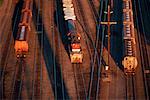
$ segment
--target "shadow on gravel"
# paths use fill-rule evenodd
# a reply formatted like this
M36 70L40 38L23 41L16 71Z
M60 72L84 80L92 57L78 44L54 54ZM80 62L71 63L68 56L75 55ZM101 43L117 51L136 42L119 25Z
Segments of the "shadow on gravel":
M69 96L66 88L64 82L64 80L62 80L62 74L59 62L56 59L56 57L54 53L53 54L53 50L49 42L49 40L47 36L48 32L47 34L44 29L44 25L41 24L43 24L41 15L38 12L38 8L37 10L36 6L34 1L33 8L33 16L34 22L37 27L36 30L38 33L38 39L40 46L41 49L42 47L42 51L46 65L46 66L48 73L49 77L52 87L54 93L55 99L62 99L63 97L63 92L64 94L64 99L69 99ZM55 84L54 73L54 67L56 70L56 82ZM55 92L55 88L56 86L56 90Z
M56 1L57 3L57 13L56 10L54 15L56 16L54 16L55 24L58 28L59 26L59 31L61 39L64 45L65 49L67 51L68 57L69 55L69 47L68 49L69 42L67 34L68 31L66 25L67 27L67 24L64 19L64 13L62 7L63 9L62 4L62 0L58 0Z
M124 47L122 46L124 46L123 43L123 32L122 34L123 30L122 32L123 25L122 27L123 23L122 14L123 14L122 9L122 1L114 1L114 5L113 14L111 15L112 21L116 21L117 23L116 25L112 25L111 28L112 32L111 30L111 52L112 56L114 59L117 65L118 64L120 68L121 69L123 70L122 62L123 58L123 54L124 50L123 52Z

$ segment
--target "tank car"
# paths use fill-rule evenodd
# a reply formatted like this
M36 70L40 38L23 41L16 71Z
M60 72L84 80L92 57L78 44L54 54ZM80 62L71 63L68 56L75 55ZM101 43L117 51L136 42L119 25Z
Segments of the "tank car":
M122 62L122 63L124 67L124 72L127 74L134 74L138 63L137 61L136 54L136 45L135 38L134 25L133 16L132 7L131 0L124 0L123 3L123 14L124 20L123 25L124 23L123 27L124 31L123 30L124 35L123 33L124 37L124 58Z

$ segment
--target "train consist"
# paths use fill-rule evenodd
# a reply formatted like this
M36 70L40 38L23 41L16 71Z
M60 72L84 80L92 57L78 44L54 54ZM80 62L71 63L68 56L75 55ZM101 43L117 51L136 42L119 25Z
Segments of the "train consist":
M15 45L14 49L15 47L16 56L19 57L26 57L27 51L28 53L29 47L27 41L27 35L29 34L30 30L30 26L32 15L32 1L30 0L24 0L23 8L21 14L22 12L21 16L21 20L18 27L19 27L16 40L15 41Z
M76 17L74 11L73 3L72 0L62 0L63 2L63 8L64 14L64 18L67 24L68 32L68 38L70 42L69 48L70 50L70 55L71 63L82 63L83 57L83 55L81 49L81 44L80 42L81 38L80 34L76 31L76 27L75 25L76 21Z
M123 20L124 37L124 50L125 50L124 52L125 56L122 62L122 63L124 67L124 71L127 75L129 73L134 74L138 63L137 61L136 54L136 43L135 39L134 24L133 17L132 4L131 0L123 0L123 16L124 20L123 18L124 22Z

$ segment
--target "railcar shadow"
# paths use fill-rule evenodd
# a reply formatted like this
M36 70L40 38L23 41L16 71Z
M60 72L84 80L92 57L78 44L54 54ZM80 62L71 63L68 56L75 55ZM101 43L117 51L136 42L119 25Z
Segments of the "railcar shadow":
M35 5L35 1L33 7L33 17L35 25L38 25L36 30L38 33L38 39L40 46L41 49L42 47L42 51L44 58L45 62L48 73L49 78L51 83L55 98L58 99L62 99L63 97L63 95L62 90L64 93L64 99L69 99L68 91L67 90L65 84L63 79L62 81L62 74L60 66L60 64L56 58L56 55L55 55L51 45L50 46L49 40L47 34L49 34L45 32L44 27L44 23L42 22L42 18L40 14L40 12L38 15L38 10ZM54 73L55 75L54 71L54 67L56 70L56 82L55 84ZM37 22L37 18L39 18L39 22ZM56 86L57 90L55 92L55 88ZM57 98L56 96L57 94Z
M12 22L13 36L15 40L17 36L18 26L21 19L21 13L23 6L23 0L18 0L20 1L16 4L15 9L13 15Z
M123 37L123 21L122 17L123 17L122 7L121 3L122 5L123 1L114 1L114 6L113 13L111 19L112 17L112 21L116 21L117 23L116 25L112 25L111 28L111 50L112 56L117 64L118 64L119 68L123 70L122 62L124 53L122 52L124 52Z
M68 48L70 43L68 39L68 35L67 37L68 31L66 26L67 26L66 20L65 22L64 17L63 9L61 8L63 8L62 5L62 0L58 0L56 1L57 3L57 11L54 12L54 16L55 24L58 28L59 26L59 31L61 39L62 43L63 42L66 52L67 50L68 57L69 55L69 48Z

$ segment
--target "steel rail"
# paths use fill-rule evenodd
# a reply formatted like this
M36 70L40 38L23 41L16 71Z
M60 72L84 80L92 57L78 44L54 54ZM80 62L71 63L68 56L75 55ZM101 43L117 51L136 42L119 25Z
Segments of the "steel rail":
M87 99L87 95L86 90L85 81L83 73L83 70L80 68L82 68L82 64L72 64L72 66L74 71L75 85L76 83L75 87L76 86L77 93L77 97L79 100L82 99L80 100L84 99Z
M60 99L65 100L65 93L64 89L65 87L64 86L63 75L62 71L63 73L62 69L63 69L61 64L63 63L62 59L61 58L63 56L62 53L62 49L60 43L61 43L61 39L59 37L58 41L58 46L60 49L59 56L60 54L59 58L60 58L60 64L61 62L60 66L61 78L61 84L62 90L61 88L62 92L61 90L62 94L62 98ZM58 3L61 4L59 2L63 1L61 0L62 1L58 1L56 0L55 3L56 8L55 6L56 12L56 21L58 29L59 29L59 13L58 15L59 11L58 9L59 7ZM55 89L55 95L56 99L59 99L57 93L58 93L57 88L57 71L58 70L54 69L54 77L55 81L54 79L55 83L55 86L56 84ZM56 69L56 64L55 67ZM59 36L59 32L58 35ZM54 25L54 24L53 23L53 25ZM54 30L54 32L55 32L55 31ZM53 36L54 36L54 35L53 34ZM54 38L53 37L53 39L54 39ZM55 54L54 55L55 57ZM55 60L55 62L56 62L56 61Z
M19 62L18 61L20 60L17 60L15 68L15 71L13 75L13 80L12 84L11 97L9 98L13 99L13 93L15 86L15 80L16 82L18 68L17 65ZM13 34L15 30L15 26L17 21L19 9L18 7L17 11L14 22L14 26L13 24L14 28L13 26L13 32L12 32ZM11 51L10 49L9 51ZM13 40L13 37L12 38Z
M146 8L145 10L148 12L150 7L149 6L148 3L147 3L148 1L147 0L143 0L144 1L144 3L146 6L145 6ZM148 18L150 18L150 14L149 13L146 14L148 15ZM150 19L146 19L149 20L150 23ZM150 1L149 2L150 2Z
M74 64L72 64L74 72L75 85L75 86L77 93L77 97L79 100L80 95L78 91L79 87L77 83L78 83L77 80L77 76L75 72L75 71L74 67L75 69Z
M81 25L81 27L82 27L86 34L82 35L83 38L85 38L88 49L92 61L91 62L92 65L94 65L93 63L95 62L93 62L92 52L90 48L90 43L89 42L90 41L93 44L93 41L91 40L92 41L88 40L88 34L89 32L87 30L89 30L87 26L83 25L83 23L85 24L84 20L85 21L85 19L84 19L86 17L84 16L82 8L81 8L81 5L79 0L75 0L75 2L77 4L77 10L78 10L78 12L81 19L83 22L80 22L79 18L77 18L78 23ZM87 99L88 99L88 94L87 94ZM92 66L93 69L95 68ZM86 24L87 25L87 24ZM91 32L90 32L91 33Z
M17 69L16 67L16 73L14 79L15 82L14 83L12 87L13 87L11 99L21 99L22 86L24 78L24 69L26 66L25 67L25 62L23 58L19 58L17 62L16 61L17 67L16 65Z
M19 63L19 60L17 60L15 68L15 71L13 75L13 79L12 86L11 94L11 98L12 100L14 95L13 94L15 88L15 84L17 76L18 68L17 64Z
M41 46L40 46L40 50L38 51L38 46L37 45L38 45L38 42L37 41L38 41L37 39L39 38L36 38L37 36L35 36L35 48L34 49L35 52L34 52L34 73L33 73L33 84L32 84L33 87L32 88L33 88L33 91L32 91L32 99L39 99L39 98L42 99L42 62L41 63L42 55L43 53L42 53L42 49L43 49L43 26L42 23L40 22L40 12L41 10L40 7L42 6L40 5L40 0L38 0L38 4L37 4L38 6L37 7L38 7L37 20L36 20L37 25L36 26L36 30L39 31L38 29L39 29L39 27L41 27L42 29L40 30L40 33L38 32L38 34L35 35L37 35L40 34L41 35L41 41L40 41ZM40 64L37 65L37 63L39 63L40 62ZM40 26L41 24L42 26ZM39 62L38 60L40 60ZM39 54L39 53L41 53Z
M0 57L0 61L1 60L0 64L2 64L2 62L7 62L7 60L8 56L7 58L8 53L5 54L7 55L3 55L6 57L6 61L2 61L3 59L2 60L3 57L1 53ZM2 77L3 73L3 69L6 69L1 66L0 75L0 80ZM0 39L1 37L0 42L1 44L2 42L2 38L3 36L1 34ZM7 40L6 36L4 40L7 41ZM11 18L10 17L9 20L6 21L9 22ZM9 48L8 49L10 52L9 47L9 46L5 46ZM6 7L6 12L8 8L9 7ZM9 4L9 2L6 3ZM1 50L3 49L1 48L0 48ZM1 51L2 52L5 50ZM3 21L5 20L1 20ZM6 65L5 63L4 65ZM2 22L2 23L3 23L4 22ZM3 29L2 28L2 30L3 30ZM12 39L11 38L11 40L12 40ZM10 42L9 41L9 43L10 43ZM7 43L7 45L8 45L8 44ZM2 46L1 45L1 47L2 47Z
M42 99L42 94L43 86L42 82L43 84L42 79L43 81L43 73L42 60L43 53L44 49L43 51L44 46L42 44L44 44L44 32L43 19L41 24L42 24L41 34L42 34L41 45L40 52L41 50L40 55L40 69L39 67L40 71L40 74L39 72L40 76L40 99ZM42 7L42 8L40 8L38 12L40 16L40 13L42 10L41 17L43 14L43 9L42 11L43 8L43 5L39 3L44 2L40 0L38 0L39 7Z
M56 85L54 86L54 95L55 95L55 99L57 99L57 73L56 73L56 66L55 65L53 66L54 68L53 68L53 71L54 71L54 84ZM59 17L58 17L58 8L57 7L58 7L57 1L55 1L55 5L56 6L55 9L56 9L56 19L57 21L56 21L58 26L58 29L59 29ZM54 26L53 26L52 34L54 36L54 33L55 31L54 31ZM58 45L60 47L60 42L61 40L60 39L58 40L59 42L58 42L59 44ZM64 96L63 96L63 100L64 100ZM55 60L54 60L55 63ZM61 54L61 53L59 52ZM53 24L54 25L54 24ZM53 37L54 38L54 37ZM53 40L54 41L54 40ZM54 58L54 57L53 57ZM62 62L62 61L61 61Z
M10 2L9 0L6 0L7 2L6 4L7 4L7 6L5 6L6 8L4 9L4 11L7 11L5 12L5 16L2 17L2 20L0 20L1 21L1 27L0 27L0 30L2 30L2 33L0 34L0 36L2 38L4 35L2 34L5 29L4 27L7 25L7 22L9 22L9 20L6 20L6 17L10 11L8 11L9 8ZM0 44L2 42L2 39L0 39ZM5 23L5 24L2 24L2 23ZM3 3L4 5L5 3ZM0 57L1 57L1 54ZM13 8L11 7L11 8ZM5 1L4 1L5 2ZM6 39L5 40L6 40Z
M78 17L77 20L80 25L85 33L87 33L83 35L81 34L83 38L85 38L85 39L91 59L91 64L94 65L93 63L95 63L95 60L96 58L94 59L94 58L92 58L92 52L90 48L90 43L91 43L94 49L94 52L96 52L96 53L93 53L96 54L96 57L97 57L97 61L100 61L98 59L97 51L96 48L94 47L94 44L93 41L89 38L88 33L90 33L87 31L87 29L90 29L86 26L85 25L88 25L86 24L84 25L82 23L84 23L85 22L85 19L84 18L85 16L83 14L81 14L81 9L79 9L81 7L80 3L77 2L78 0L77 0L76 3L78 5L79 8L77 8L78 11L79 12L79 14L81 16L80 18L82 19L83 22L80 21ZM89 41L91 42L89 43ZM83 13L83 10L82 13ZM84 20L84 21L83 21ZM91 32L90 32L91 33ZM90 39L90 40L89 40ZM95 55L94 55L95 56ZM93 60L94 60L94 61ZM98 63L99 63L99 62Z
M84 29L84 26L80 23L85 32L88 33L86 30L86 29ZM92 67L92 70L91 73L93 73L94 72L94 67ZM100 66L99 63L100 60L97 59L98 60L98 65ZM90 76L93 77L93 74ZM93 80L92 78L89 78ZM89 87L92 86L92 84ZM94 48L96 50L96 48ZM90 96L88 96L89 98ZM104 30L103 31L104 32ZM80 12L80 11L79 11ZM83 16L83 15L82 16ZM92 83L92 82L91 82ZM90 93L89 93L90 94Z
M21 59L21 68L22 66L21 71L21 81L19 87L19 91L17 99L21 99L21 94L22 90L23 82L25 75L24 76L25 70L24 68L26 67L24 63L26 62L22 62L25 60L23 59ZM20 67L20 66L19 65L19 67ZM18 84L17 83L17 85L18 85Z
M86 42L89 52L89 56L90 54L91 60L92 58L93 60L92 55L91 51L92 52L90 49L90 45L89 40L91 42L93 40L90 40L92 39L88 40L89 38L88 34L87 36L88 32L86 30L85 25L83 25L83 21L84 19L82 18L86 17L81 13L80 9L81 11L80 6L81 6L80 2L77 2L80 0L74 0L77 5L77 10L79 14L79 17L81 18L77 18L77 21L82 28L86 34L82 35L81 33L82 37L86 40ZM82 23L81 21L82 19Z
M129 100L136 100L135 91L136 93L135 88L135 78L132 74L128 74L126 77L126 99Z
M33 81L32 81L32 98L34 98L34 96L35 94L34 93L35 93L34 91L35 91L35 77L37 76L35 74L36 73L36 54L37 54L37 50L36 50L37 49L37 41L36 38L35 39L34 41L35 42L34 45L36 46L34 47L34 63L33 66L34 66L34 69L33 69ZM36 37L36 36L35 36Z
M86 22L86 21L83 9L82 8L81 1L80 0L76 0L76 4L78 5L78 10L79 14L81 17L82 22L79 21L81 20L77 19L79 23L83 29L85 33L86 33L84 37L86 37L87 40L88 38L90 42L89 44L89 42L86 43L89 45L90 48L90 44L91 43L92 49L94 49L94 55L95 57L92 56L92 53L90 53L91 59L91 63L94 67L95 65L96 60L95 60L96 58L99 65L99 60L98 56L97 49L94 44L94 43L90 37L89 37L88 33L92 34L91 30L90 29L90 25L89 27L87 23ZM93 8L91 7L90 7L91 9ZM94 15L93 16L94 18Z
M149 92L148 88L150 88L150 87L148 87L147 83L149 82L146 80L146 76L144 72L145 69L144 66L149 66L147 64L149 63L145 62L145 58L148 62L147 58L148 60L148 55L143 52L146 52L145 48L146 49L145 33L144 35L145 30L143 26L144 26L142 19L143 19L142 16L140 4L139 5L140 1L138 0L139 1L134 0L133 3L134 1L134 7L136 19L137 28L137 32L140 33L140 28L141 26L142 30L141 34L138 35L138 38L140 50L140 57L142 61L141 62L141 66L143 75L143 79L145 90L145 96L147 99L150 98L149 96ZM139 24L140 23L142 24Z
M88 0L88 5L89 3L90 7L92 10L93 17L96 22L96 24L100 23L98 22L99 18L99 16L98 12L97 12L93 2L92 0Z
M55 87L54 88L55 88L55 95L57 99L57 70L56 70L56 64L55 64L56 62L55 59L57 58L55 57L55 26L53 22L52 23L53 26L52 26L52 41L54 44L53 44L53 50L54 50L53 60L54 59L53 71L54 71L54 84L55 84ZM59 39L58 41L59 41L59 45L58 45L60 49L60 41L62 41ZM62 92L63 93L63 100L64 100L64 92ZM56 6L57 6L57 2L55 2ZM57 7L56 7L56 13L57 13ZM61 56L61 52L59 52ZM58 21L57 21L58 22ZM58 24L58 23L57 23ZM60 50L61 51L61 50ZM61 61L62 62L62 61ZM63 85L62 86L63 86Z
M94 11L91 13L95 14L93 16L96 22L97 29L96 40L94 46L95 47L94 52L94 60L93 58L94 61L93 61L95 64L95 59L97 58L98 64L98 66L100 66L100 62L99 59L100 59L98 55L98 50L97 52L99 42L100 40L99 36L100 34L99 29L100 31L100 27L99 24L101 21L102 11L98 16L98 14L94 6L93 1L89 0L88 1L88 2L90 6L90 8ZM90 85L88 94L88 98L89 100L92 92L93 94L92 89L95 89L91 86L94 84L93 82L97 81L93 79L94 77L94 72L95 74L94 69L95 69L93 64L91 71L91 75L90 82L89 87ZM101 8L100 10L102 10Z
M1 97L2 99L4 95L3 91L4 93L4 88L3 90L4 87L3 82L4 84L3 79L4 81L4 76L6 68L8 61L10 53L13 47L11 45L10 47L8 43L7 46L9 46L8 49L8 53L5 55L6 59L3 69L1 71L1 78L0 76L1 80L0 78L1 87L2 91L1 89ZM17 17L19 9L17 9L17 15L15 17L14 26L12 32L13 33L15 29L15 26L16 22L18 15ZM11 34L10 41L14 40L13 39L13 36ZM10 19L11 19L11 18L10 17ZM10 43L10 42L9 41L9 43ZM15 73L15 72L14 71L14 73Z
M103 25L102 27L102 34L101 45L100 54L99 63L100 61L99 65L101 66L98 66L98 74L97 72L98 76L98 80L97 84L96 88L97 86L96 93L96 99L100 98L99 97L99 90L100 86L101 72L102 58L103 51L104 45L105 32L104 34L105 30L105 28ZM105 11L107 10L108 0L105 5L105 9L104 7ZM103 2L105 1L102 0L101 3L102 1L101 5L101 10L103 8ZM98 29L100 30L101 25L99 22L99 28ZM104 20L106 20L106 15L104 15ZM99 20L101 23L101 16L98 17L100 17ZM100 9L100 15L102 12ZM99 30L98 32L100 32Z

